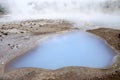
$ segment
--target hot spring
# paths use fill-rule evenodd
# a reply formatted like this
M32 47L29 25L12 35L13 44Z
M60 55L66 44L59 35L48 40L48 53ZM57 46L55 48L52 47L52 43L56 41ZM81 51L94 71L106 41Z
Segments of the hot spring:
M112 66L113 62L113 58L115 57L115 53L105 42L105 41L100 38L95 36L95 35L85 32L73 31L74 32L69 32L58 35L53 36L47 39L42 42L40 42L38 46L33 50L19 57L8 63L8 64L6 67L7 70L12 70L18 68L30 67L39 68L49 69L53 70L65 67L72 66L88 67L91 68L106 68L110 66Z

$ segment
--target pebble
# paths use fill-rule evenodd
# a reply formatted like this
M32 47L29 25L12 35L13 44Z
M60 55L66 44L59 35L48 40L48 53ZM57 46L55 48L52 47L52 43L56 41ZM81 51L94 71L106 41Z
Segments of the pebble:
M0 32L4 35L8 35L8 33L6 32Z
M21 31L20 33L25 33Z
M120 38L120 34L118 34L118 38Z
M10 44L7 45L10 46Z

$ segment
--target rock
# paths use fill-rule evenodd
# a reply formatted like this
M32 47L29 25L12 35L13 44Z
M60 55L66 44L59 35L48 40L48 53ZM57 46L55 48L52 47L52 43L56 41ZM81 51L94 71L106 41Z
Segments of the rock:
M118 34L118 38L120 38L120 34Z

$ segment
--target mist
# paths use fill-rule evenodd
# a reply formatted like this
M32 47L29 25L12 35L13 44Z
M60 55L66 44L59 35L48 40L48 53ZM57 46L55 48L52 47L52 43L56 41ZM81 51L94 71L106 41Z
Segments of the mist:
M76 25L88 25L105 26L113 26L117 27L120 26L120 7L119 0L3 0L5 1L0 1L0 5L1 5L5 8L6 12L6 13L1 19L0 17L0 22L7 21L27 20L34 19L61 19L71 21L76 23Z

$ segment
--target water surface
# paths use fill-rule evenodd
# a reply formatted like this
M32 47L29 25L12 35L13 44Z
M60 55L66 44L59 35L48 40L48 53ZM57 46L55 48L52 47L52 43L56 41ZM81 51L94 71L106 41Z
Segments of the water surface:
M15 69L13 68L31 67L39 68L52 69L54 70L60 68L70 66L78 66L94 68L105 68L112 65L112 61L114 56L115 56L114 52L108 45L107 46L103 40L93 35L86 32L69 32L64 34L52 37L46 40L39 44L39 46L32 51L16 59L10 63L9 64L7 67L8 70Z

